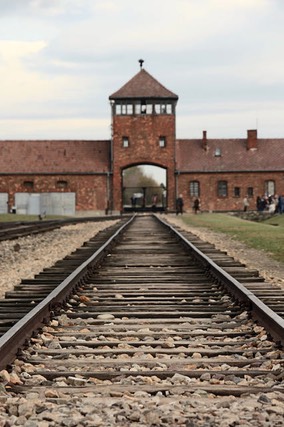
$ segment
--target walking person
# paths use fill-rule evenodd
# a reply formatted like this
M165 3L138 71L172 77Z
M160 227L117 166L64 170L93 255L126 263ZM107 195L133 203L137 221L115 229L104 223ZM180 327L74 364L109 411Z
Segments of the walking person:
M200 212L200 200L201 199L197 198L194 200L193 207L194 212L196 215L199 210Z
M176 215L181 214L183 214L183 207L184 205L183 198L182 194L180 194L176 201Z
M245 213L248 209L249 205L248 197L246 195L243 200L243 210Z

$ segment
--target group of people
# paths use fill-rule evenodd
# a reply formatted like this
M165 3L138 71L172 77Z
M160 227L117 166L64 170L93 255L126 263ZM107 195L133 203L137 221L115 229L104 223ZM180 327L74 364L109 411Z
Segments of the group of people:
M256 205L257 211L262 212L275 213L284 214L284 192L281 196L275 195L267 195L269 196L263 195L262 197L258 196L256 201ZM183 200L182 195L179 195L176 202L176 214L183 213L183 208L184 204ZM192 210L196 214L201 211L201 205L200 200L197 196L193 202ZM245 196L243 200L243 211L246 212L249 208L250 204L248 196Z
M262 212L275 213L283 214L284 212L284 193L281 195L267 195L269 196L263 195L262 197L258 196L256 202L256 207L258 212Z

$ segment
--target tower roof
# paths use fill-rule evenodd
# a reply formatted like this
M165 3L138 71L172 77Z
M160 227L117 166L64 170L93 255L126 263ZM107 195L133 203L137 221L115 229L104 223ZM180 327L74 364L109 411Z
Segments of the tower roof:
M108 97L110 100L121 99L145 98L149 99L150 98L155 99L159 98L166 99L173 99L177 100L178 96L166 88L160 83L144 69L141 69L136 75L117 91Z

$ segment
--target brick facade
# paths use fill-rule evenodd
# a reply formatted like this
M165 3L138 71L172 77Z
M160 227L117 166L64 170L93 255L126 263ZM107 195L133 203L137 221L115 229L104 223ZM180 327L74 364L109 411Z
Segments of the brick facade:
M118 211L122 210L122 171L127 167L140 164L152 164L166 169L167 173L168 207L174 209L175 200L174 183L175 159L175 115L130 115L126 116L113 116L113 156L114 160L113 171L113 208ZM123 138L128 138L129 144L128 148L123 146ZM159 143L161 137L165 138L165 146L161 147Z
M107 207L108 200L107 196L108 182L108 175L78 175L74 174L46 175L36 174L22 175L13 175L11 172L11 175L0 175L0 193L8 193L8 212L15 203L15 193L49 193L53 192L64 193L72 192L76 194L76 211L83 211L100 212L104 213Z
M243 199L248 193L248 188L252 189L252 194L249 194L249 200L250 204L249 209L256 210L256 200L257 196L262 196L267 192L266 183L271 181L275 183L275 194L283 194L284 184L284 172L261 172L263 173L243 172L241 173L234 172L230 173L187 173L179 175L178 182L179 191L184 195L185 211L191 212L193 203L195 196L190 194L190 182L198 182L200 186L200 197L202 210L207 211L234 211L243 210ZM227 195L222 196L218 195L218 182L227 182ZM235 189L239 189L239 194L235 195Z
M177 195L182 193L186 211L191 211L194 198L198 195L201 200L202 209L206 211L218 211L241 210L243 206L243 199L248 193L250 202L250 209L255 209L257 196L261 196L272 191L276 194L284 194L284 139L259 139L255 129L248 130L246 138L236 139L210 139L204 130L199 139L176 139L176 104L179 97L163 86L142 68L139 73L135 76L120 89L109 97L112 110L112 135L110 140L35 140L0 141L0 202L7 199L9 209L15 204L15 193L75 193L76 212L103 213L107 210L115 213L122 210L122 174L127 167L138 165L154 165L166 169L167 207L169 211L175 210L175 202ZM4 196L1 200L1 192Z

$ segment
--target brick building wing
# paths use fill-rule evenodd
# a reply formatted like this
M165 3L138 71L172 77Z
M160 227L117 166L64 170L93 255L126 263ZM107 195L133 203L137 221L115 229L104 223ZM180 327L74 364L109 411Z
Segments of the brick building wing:
M166 180L163 190L162 210L174 211L177 197L182 194L186 211L191 211L193 202L196 197L200 197L203 210L218 211L241 210L244 196L248 196L250 201L250 209L255 209L257 196L276 194L284 194L284 139L267 139L259 138L255 129L248 130L246 138L232 139L209 139L205 130L199 139L176 139L176 107L179 97L168 89L143 68L143 60L140 60L140 71L118 90L109 96L112 116L111 121L112 134L109 140L0 140L0 213L16 210L20 213L40 213L44 210L48 213L65 215L115 213L124 211L125 185L123 181L124 172L130 167L138 165L150 165L162 168L166 175ZM147 208L144 199L143 208Z

